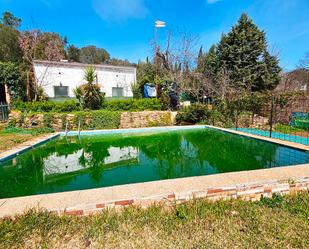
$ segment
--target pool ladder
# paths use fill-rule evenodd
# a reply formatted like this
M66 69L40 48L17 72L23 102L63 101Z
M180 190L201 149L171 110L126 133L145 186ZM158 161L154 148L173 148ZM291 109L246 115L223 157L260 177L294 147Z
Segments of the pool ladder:
M67 138L68 128L68 122L66 120L65 129L65 135Z
M79 118L78 125L78 136L80 136L80 129L81 123Z
M65 131L65 135L67 138L68 131L69 133L68 127L68 123L66 120ZM79 118L78 125L78 136L80 136L80 132L81 122Z

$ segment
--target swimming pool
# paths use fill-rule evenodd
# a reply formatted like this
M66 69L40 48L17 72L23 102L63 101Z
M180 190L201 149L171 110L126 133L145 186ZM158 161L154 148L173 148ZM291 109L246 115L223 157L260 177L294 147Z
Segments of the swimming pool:
M150 181L211 174L276 167L308 163L309 156L307 152L263 141L204 127L193 127L191 128L138 129L130 131L117 130L112 132L86 132L79 136L60 136L46 143L0 163L0 198L21 196L86 189Z

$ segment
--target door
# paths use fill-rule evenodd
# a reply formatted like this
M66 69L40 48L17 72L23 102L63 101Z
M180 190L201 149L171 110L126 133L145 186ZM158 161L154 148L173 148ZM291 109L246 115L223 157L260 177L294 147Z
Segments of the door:
M4 84L0 84L0 103L6 103L6 98L5 89L5 85Z

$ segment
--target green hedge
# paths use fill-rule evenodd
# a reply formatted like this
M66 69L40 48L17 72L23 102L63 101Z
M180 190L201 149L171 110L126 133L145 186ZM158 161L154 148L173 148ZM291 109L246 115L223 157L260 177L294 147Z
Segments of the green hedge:
M96 110L98 111L94 111L86 112L82 111L74 113L72 113L76 115L75 120L76 126L78 126L79 121L82 129L114 129L119 128L120 124L121 113L120 112L104 110ZM88 118L92 121L90 122L86 122Z
M179 124L194 124L202 122L206 122L210 119L211 115L211 111L209 110L208 109L207 105L199 104L193 104L189 106L184 108L176 114L176 123Z
M30 102L26 102L18 101L13 104L12 108L17 110L29 112L70 112L82 110L80 106L76 101L72 100L66 100L68 101L60 102L44 101Z
M69 101L61 102L44 101L36 102L23 102L19 101L14 103L13 108L17 110L29 112L49 112L62 113L69 112L82 111L81 106L76 102L72 100L67 100ZM158 99L129 99L125 100L115 100L105 101L101 109L112 111L132 111L157 110L161 110L165 109L163 103Z
M106 101L104 104L103 108L108 110L119 111L134 111L155 110L163 110L164 108L163 103L158 99L128 99L126 100L116 100Z

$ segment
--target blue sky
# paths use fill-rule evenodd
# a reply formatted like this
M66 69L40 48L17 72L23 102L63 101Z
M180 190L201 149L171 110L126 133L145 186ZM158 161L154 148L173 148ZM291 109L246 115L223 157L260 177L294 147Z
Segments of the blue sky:
M257 25L266 32L270 50L279 53L281 66L286 70L293 69L309 49L309 0L0 0L0 12L10 11L23 20L21 29L28 29L39 28L45 31L54 31L67 36L69 43L81 46L92 44L106 49L110 52L111 56L129 60L136 63L138 59L144 60L146 56L151 56L151 49L150 45L154 35L154 21L158 19L166 21L168 28L159 30L159 42L164 43L167 31L185 30L191 32L199 37L199 43L206 49L219 40L222 32L228 32L232 26L237 20L242 12L247 12Z

